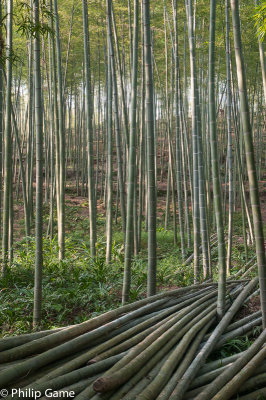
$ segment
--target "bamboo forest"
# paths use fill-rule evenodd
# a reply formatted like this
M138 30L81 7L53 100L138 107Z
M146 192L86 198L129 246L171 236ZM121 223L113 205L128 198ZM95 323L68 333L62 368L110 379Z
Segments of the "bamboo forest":
M264 46L266 31L266 0L0 0L0 242L2 246L0 254L0 399L27 399L74 398L78 400L212 400L266 400L266 262L264 238L266 234L266 61Z

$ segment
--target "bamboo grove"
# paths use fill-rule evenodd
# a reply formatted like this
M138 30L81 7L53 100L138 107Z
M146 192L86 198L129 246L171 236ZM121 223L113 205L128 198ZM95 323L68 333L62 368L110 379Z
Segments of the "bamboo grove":
M124 273L122 303L128 303L131 284L131 266L133 258L140 250L143 230L148 232L148 265L147 296L156 294L156 236L158 203L162 201L159 192L164 191L165 228L174 230L174 246L180 246L183 262L193 253L189 259L194 265L194 284L218 274L217 312L220 320L226 311L226 277L230 274L234 237L233 214L241 209L243 238L246 254L248 243L255 243L259 276L263 323L266 324L266 267L259 187L265 173L265 101L266 87L263 42L257 38L252 17L256 7L251 0L197 1L107 0L79 1L47 0L1 1L0 135L1 175L3 185L1 193L2 276L12 265L14 242L13 202L22 198L25 224L25 237L35 236L35 268L34 325L38 326L41 319L43 255L42 242L44 235L58 240L58 259L63 262L65 255L65 194L72 183L77 196L87 196L90 227L83 235L89 237L91 258L97 257L97 224L99 209L103 206L106 222L106 264L112 263L113 227L118 224L124 235ZM218 246L218 263L212 260L211 249L215 241ZM49 207L49 220L43 224L43 206Z

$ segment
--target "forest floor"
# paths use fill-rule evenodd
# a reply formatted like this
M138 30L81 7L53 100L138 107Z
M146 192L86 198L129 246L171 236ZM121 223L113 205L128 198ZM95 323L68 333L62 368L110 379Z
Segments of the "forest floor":
M79 323L108 310L118 307L121 303L121 297L123 274L124 248L120 217L114 226L113 239L112 264L107 266L105 262L105 215L102 201L98 204L97 227L98 231L97 252L97 259L91 260L89 249L89 231L88 202L86 197L77 196L73 187L68 187L66 193L66 256L64 262L58 263L58 253L57 236L52 240L44 238L43 304L42 329L47 329ZM0 328L3 336L20 334L31 331L34 288L34 262L35 256L34 237L30 238L27 246L24 236L23 206L18 203L15 207L15 233L14 260L5 280L0 285ZM158 244L157 249L158 260L157 271L158 290L164 290L193 284L193 266L183 266L179 242L174 247L174 237L171 217L167 230L164 223L165 213L165 200L164 188L161 189L158 201L157 240ZM130 302L146 297L147 267L147 232L142 232L141 251L134 259L132 270L132 285L130 295ZM232 255L232 272L236 272L246 261L242 236L242 221L240 212L235 212L234 217L234 245ZM230 355L234 349L243 350L249 346L252 338L244 336L231 341L222 347L221 353L223 356ZM258 295L241 309L236 319L257 311L261 307ZM49 207L45 204L44 211L44 221L46 229L49 217ZM217 248L212 250L212 261L214 267L217 261ZM255 254L254 246L250 245L248 251L248 259L252 258ZM265 220L265 196L262 200ZM187 248L188 257L192 252L192 248ZM214 268L214 280L217 272Z

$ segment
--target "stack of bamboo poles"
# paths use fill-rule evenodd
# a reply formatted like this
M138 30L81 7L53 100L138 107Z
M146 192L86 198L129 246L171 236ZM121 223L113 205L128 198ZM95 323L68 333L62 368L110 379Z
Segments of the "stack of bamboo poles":
M119 308L77 325L50 331L44 331L0 340L0 388L5 388L11 393L11 388L19 388L27 394L26 398L34 398L34 393L41 393L44 399L46 390L74 392L76 399L128 399L161 399L195 399L200 400L233 398L236 392L243 393L252 391L258 385L266 384L266 345L266 330L264 330L248 350L224 359L206 363L208 356L223 345L227 340L243 334L252 335L255 326L261 326L261 313L257 312L236 322L232 322L235 315L249 296L256 290L259 281L256 277L253 281L227 281L227 312L218 323L216 319L217 284L209 283L182 288L159 294ZM9 393L8 399L17 398ZM257 398L244 396L243 399ZM266 393L264 388L259 391Z

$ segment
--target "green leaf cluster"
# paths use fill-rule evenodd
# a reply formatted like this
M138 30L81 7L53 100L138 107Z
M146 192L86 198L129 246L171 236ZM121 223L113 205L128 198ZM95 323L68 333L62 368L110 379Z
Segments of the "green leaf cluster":
M255 21L255 27L257 31L257 34L260 40L263 41L265 36L266 30L266 1L264 0L261 4L256 7L255 12L253 16L253 18Z

